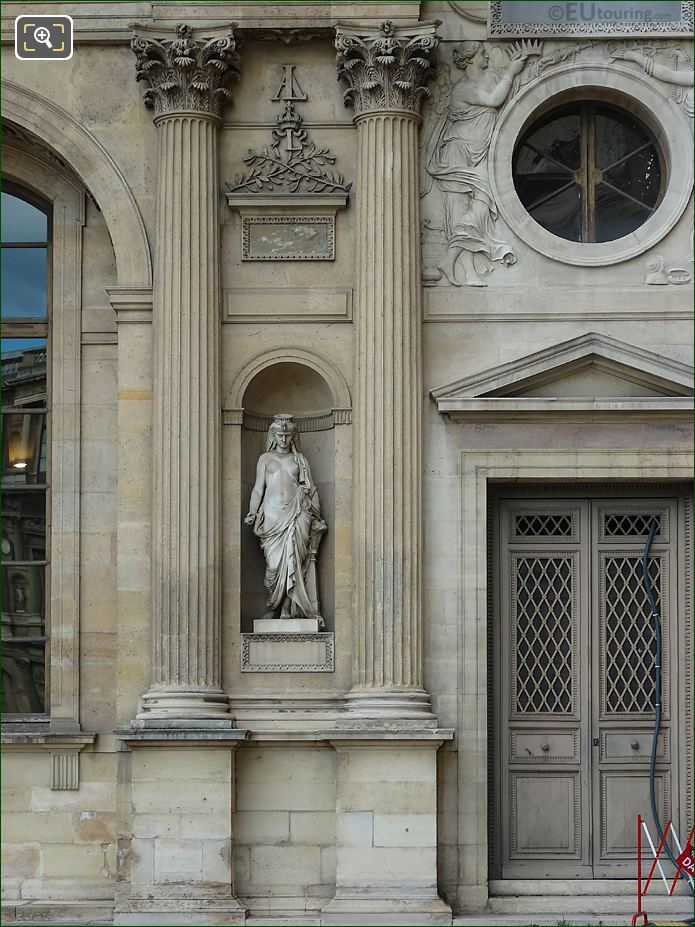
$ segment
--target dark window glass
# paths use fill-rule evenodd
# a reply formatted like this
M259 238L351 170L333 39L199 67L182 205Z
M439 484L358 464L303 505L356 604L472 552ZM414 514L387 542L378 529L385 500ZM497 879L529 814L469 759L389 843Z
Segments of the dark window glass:
M47 638L46 622L47 526L48 298L48 238L50 227L48 212L37 207L35 197L27 193L26 200L12 188L2 192L2 442L0 471L2 478L2 519L0 527L2 626L2 707L6 715L43 715L46 711L45 673Z
M2 242L47 242L47 214L30 203L8 192L2 191L1 212L0 210Z
M3 562L29 562L46 561L46 531L45 498L42 490L35 491L5 491L2 495L2 528L0 542L0 551Z
M588 102L554 110L530 127L521 139L514 152L513 169L516 192L529 213L540 225L561 238L579 242L605 242L624 237L642 225L657 207L662 193L662 174L659 150L649 131L632 115L614 108Z
M44 318L47 314L47 248L25 248L3 247L2 252L2 310L4 318Z
M1 657L2 677L2 685L0 691L3 711L6 715L17 714L45 714L45 676L46 646L45 641L38 639L36 641L16 642L3 641Z

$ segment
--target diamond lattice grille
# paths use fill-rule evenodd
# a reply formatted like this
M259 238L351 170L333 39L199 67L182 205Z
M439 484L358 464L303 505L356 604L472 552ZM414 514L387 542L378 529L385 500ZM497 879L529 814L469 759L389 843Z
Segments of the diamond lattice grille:
M560 714L571 713L573 709L572 677L573 643L572 601L572 559L559 557L529 557L517 559L516 567L516 711L522 713L547 713Z
M653 520L656 519L657 525L656 535L661 535L661 516L654 514L632 513L612 513L605 515L604 527L605 537L622 537L647 536Z
M516 515L514 532L517 537L538 537L542 536L563 537L572 536L572 514L533 514Z
M654 683L653 671L655 639L648 601L642 582L641 557L612 556L605 559L605 615L606 711L612 713L653 713ZM650 558L649 574L658 609L661 610L661 557Z

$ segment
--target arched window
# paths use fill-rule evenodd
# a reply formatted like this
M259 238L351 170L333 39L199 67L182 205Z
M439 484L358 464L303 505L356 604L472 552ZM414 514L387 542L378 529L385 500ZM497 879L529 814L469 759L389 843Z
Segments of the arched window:
M47 710L46 675L48 538L46 529L49 461L47 431L49 404L49 280L51 217L50 207L27 190L5 183L2 194L2 443L2 529L0 549L3 576L2 591L2 704L5 715L44 716Z

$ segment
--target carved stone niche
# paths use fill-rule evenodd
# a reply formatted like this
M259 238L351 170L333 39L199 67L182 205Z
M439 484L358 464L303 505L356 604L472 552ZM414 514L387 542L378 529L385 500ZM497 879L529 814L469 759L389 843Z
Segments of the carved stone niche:
M271 143L257 150L250 150L244 160L249 170L237 175L228 187L227 198L229 205L241 214L241 256L243 261L331 261L335 259L335 217L338 211L346 207L351 184L332 168L336 159L328 148L317 146L302 127L302 118L288 98L271 133Z
M320 365L304 362L304 352L289 350L285 353L273 352L278 357L258 358L238 377L227 398L237 406L238 415L225 415L225 424L236 426L225 429L225 457L229 462L238 461L239 482L234 481L238 502L229 499L228 509L235 523L224 526L231 536L239 530L238 563L230 564L229 577L238 576L241 635L241 672L334 672L334 626L336 603L336 564L348 554L339 546L344 543L343 535L335 529L345 505L346 489L337 458L340 444L336 436L349 409L349 394L346 386L341 390L340 376L332 367L327 376L322 375ZM296 451L306 458L310 471L310 483L317 489L320 517L328 527L321 539L315 564L319 610L325 624L319 631L316 618L271 616L268 612L271 605L264 583L266 560L253 525L244 524L245 516L254 508L252 496L259 458L267 449L270 426L279 418L288 418L287 412L298 428Z

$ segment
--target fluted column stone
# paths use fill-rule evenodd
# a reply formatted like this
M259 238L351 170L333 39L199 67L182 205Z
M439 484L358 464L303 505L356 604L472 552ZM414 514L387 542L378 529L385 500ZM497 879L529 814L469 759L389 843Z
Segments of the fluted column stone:
M220 617L220 411L219 332L218 129L222 107L230 98L224 83L238 74L238 59L232 34L204 41L194 41L187 26L179 26L175 40L156 40L136 34L131 45L137 57L137 79L146 82L145 102L153 108L158 134L157 222L153 322L154 343L152 577L153 659L151 689L143 696L141 718L228 718L228 700L221 688Z
M358 138L357 201L357 286L354 322L354 463L353 478L355 665L354 685L348 696L348 708L357 715L369 717L431 718L429 696L423 688L421 602L422 509L421 494L421 410L422 400L420 234L419 203L419 133L421 101L428 93L425 85L433 70L430 58L438 43L433 23L399 28L385 21L380 28L339 25L336 38L338 74L348 85L344 101L353 108Z

